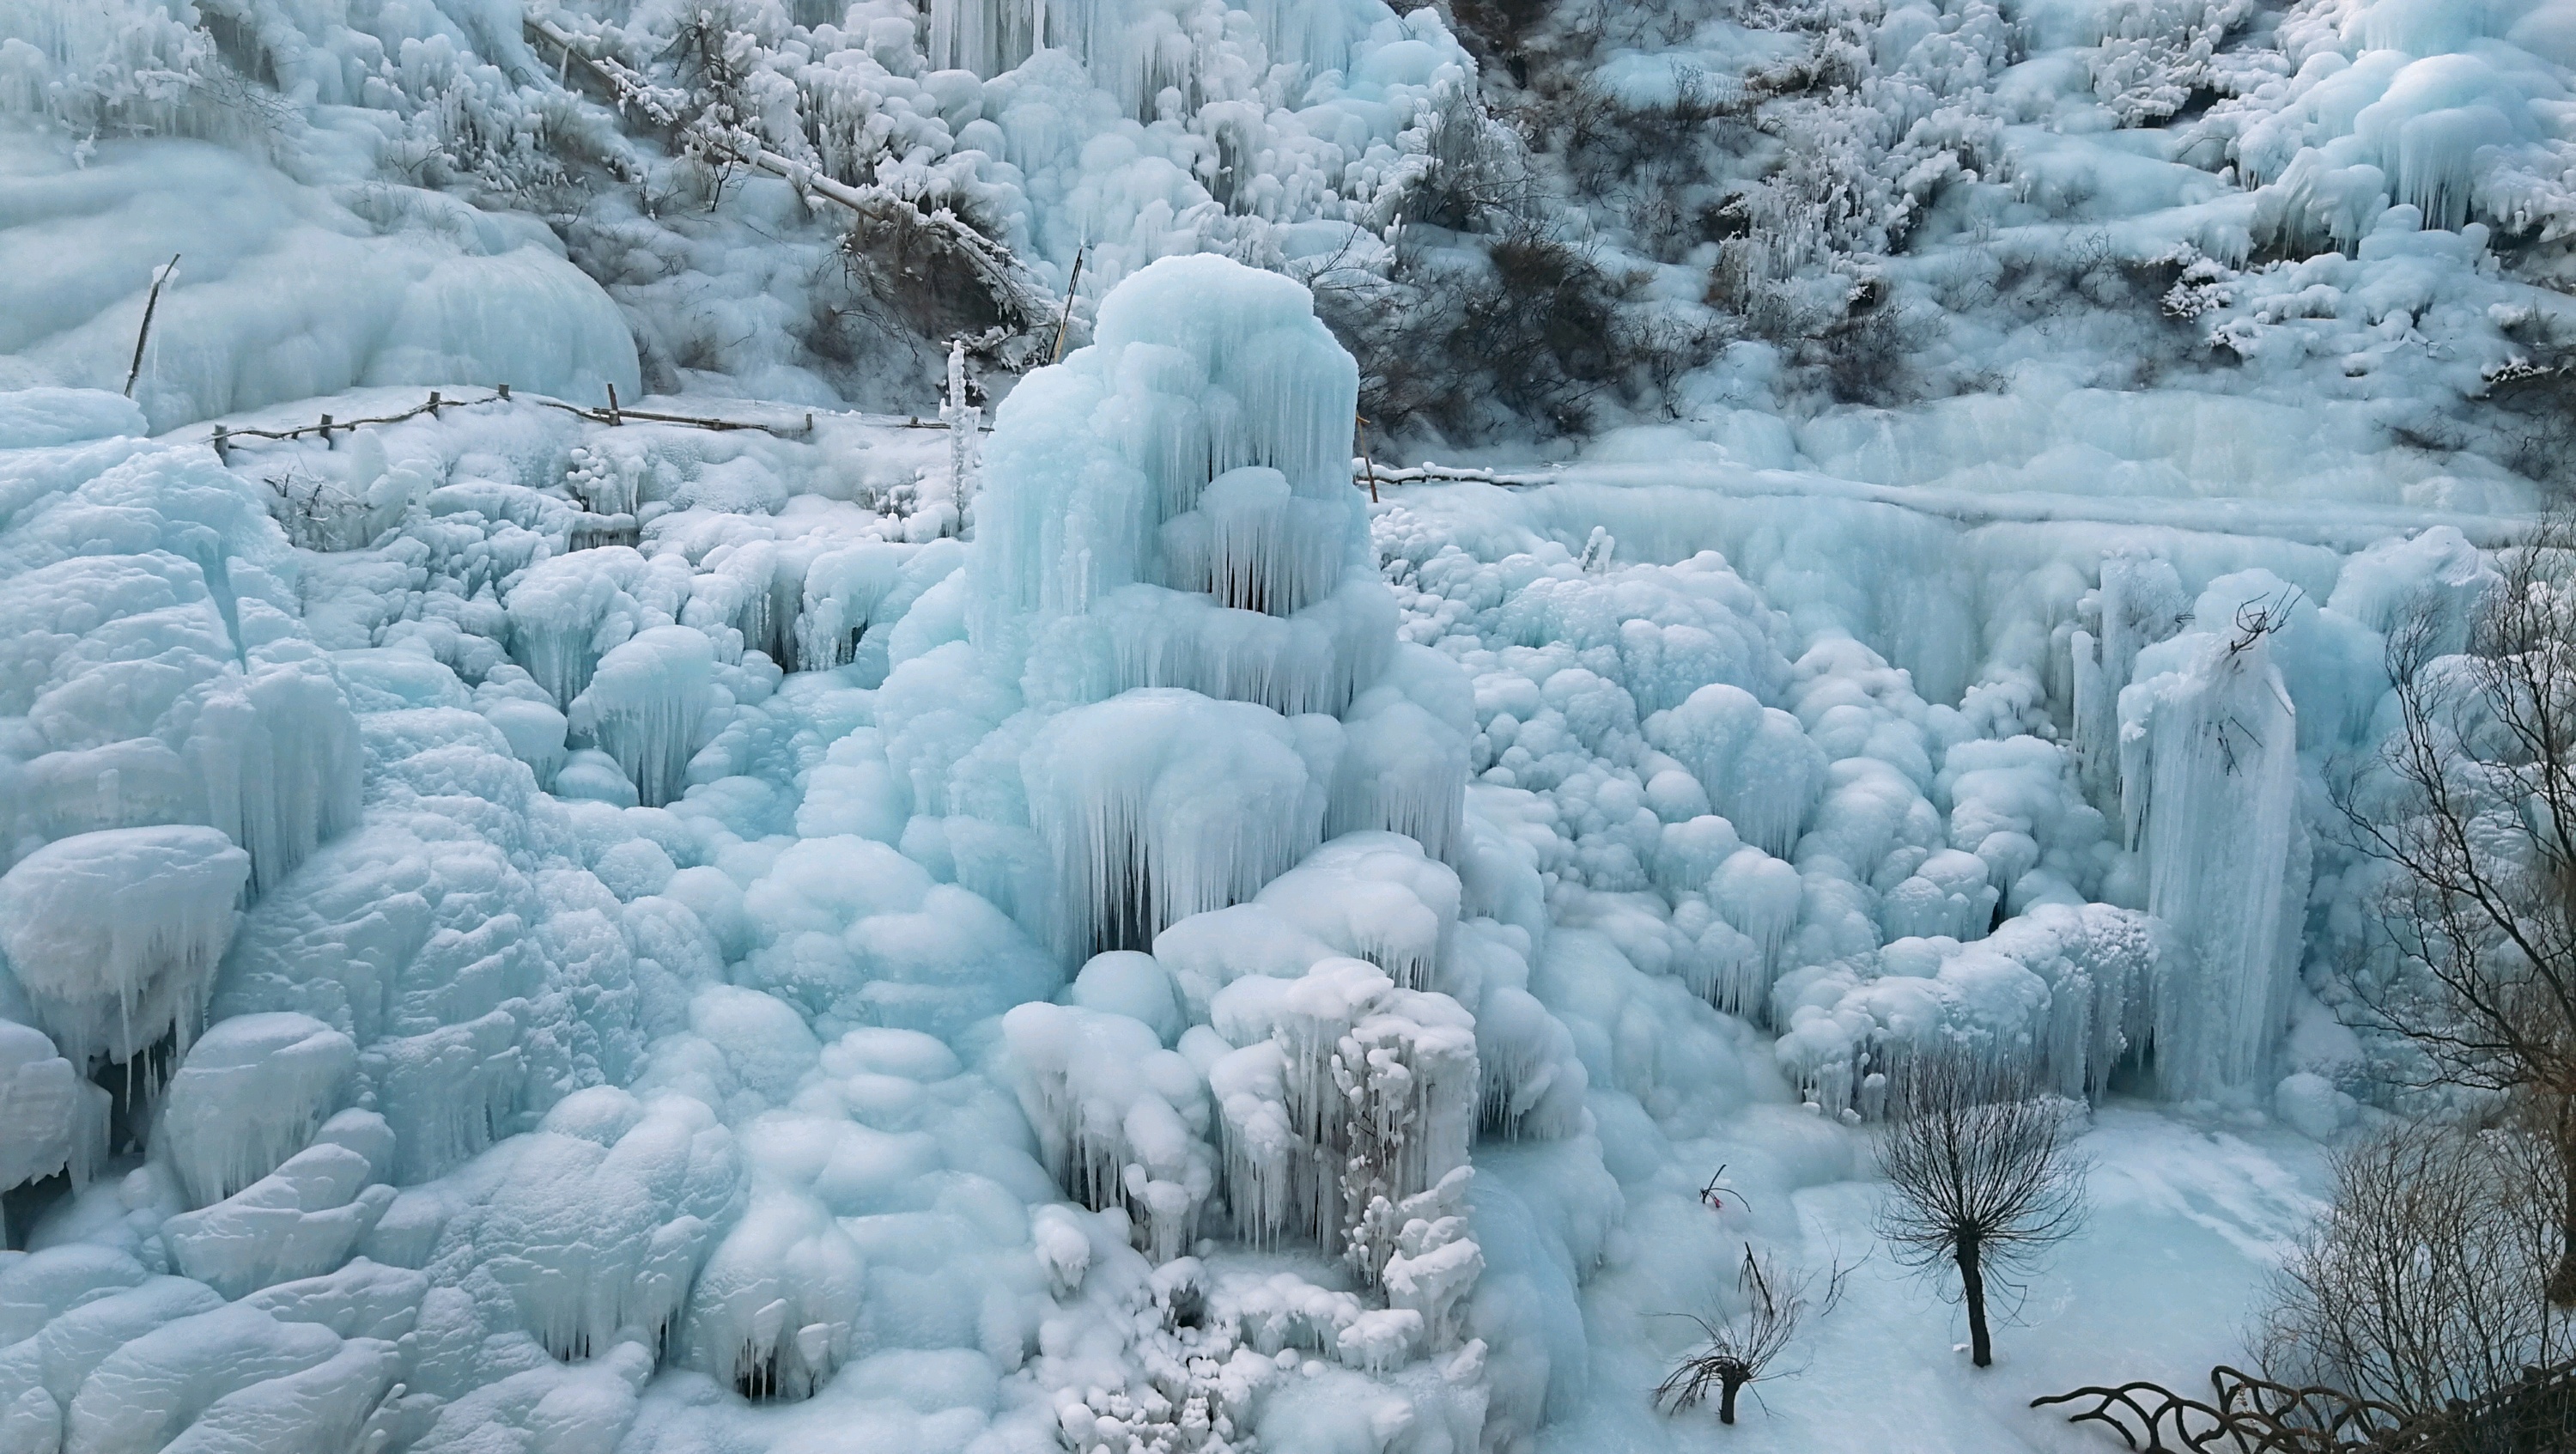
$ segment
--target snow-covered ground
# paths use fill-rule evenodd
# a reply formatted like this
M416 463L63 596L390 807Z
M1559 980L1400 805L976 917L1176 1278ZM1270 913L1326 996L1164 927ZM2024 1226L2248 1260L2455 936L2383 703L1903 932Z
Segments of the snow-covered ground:
M2502 547L2562 488L2576 7L2565 0L2060 0L1389 9L1377 0L731 1L0 0L0 1373L0 1451L1331 1451L2104 1448L2030 1397L2244 1361L2248 1321L2394 1052L2343 1025L2373 874L2337 843L2329 784L2387 731L2386 634L2419 617L2453 647ZM2024 1066L2089 1115L2090 1223L2012 1301L1994 1369L1968 1368L1956 1309L1876 1246L1870 1152L1890 1068L1936 1044ZM1754 1246L1846 1285L1733 1429L1650 1401ZM1379 465L1352 472L1353 415L1374 410Z

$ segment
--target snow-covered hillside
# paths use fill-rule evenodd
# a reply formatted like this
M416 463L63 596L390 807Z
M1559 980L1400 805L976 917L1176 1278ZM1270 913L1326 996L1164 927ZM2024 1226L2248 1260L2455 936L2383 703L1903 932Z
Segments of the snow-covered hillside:
M0 1454L173 1450L1348 1454L2104 1447L2030 1397L2235 1362L2261 1281L2317 1211L2324 1148L2391 1099L2406 1048L2348 1025L2376 873L2344 845L2329 784L2390 731L2389 633L2455 650L2502 547L2570 486L2576 7L2570 0L1703 0L1675 6L1482 0L1402 14L1368 0L0 0ZM1993 1370L1956 1353L1958 1314L1875 1248L1870 1152L1894 1069L1937 1046L2028 1069L2085 1116L2092 1224L2026 1288ZM1657 1412L1651 1393L1757 1249L1847 1284L1741 1425Z

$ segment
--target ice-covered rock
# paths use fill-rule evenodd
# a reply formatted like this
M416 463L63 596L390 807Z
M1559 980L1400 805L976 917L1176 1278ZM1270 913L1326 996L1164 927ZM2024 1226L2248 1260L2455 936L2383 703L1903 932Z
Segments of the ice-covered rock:
M256 1182L306 1146L320 1126L346 1103L357 1071L358 1051L349 1036L301 1013L281 1012L235 1016L215 1024L189 1051L169 1083L156 1136L156 1150L171 1162L192 1207L201 1207L229 1197Z
M222 833L202 826L106 829L55 841L26 856L0 878L0 949L45 1031L77 1067L104 1060L126 1064L168 1036L184 1051L200 1026L210 996L214 969L234 935L236 907L251 873L251 858Z

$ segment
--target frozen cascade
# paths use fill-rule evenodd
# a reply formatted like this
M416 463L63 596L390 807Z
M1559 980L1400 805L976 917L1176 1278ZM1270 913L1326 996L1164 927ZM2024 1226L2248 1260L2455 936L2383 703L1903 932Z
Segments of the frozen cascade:
M1304 1241L1341 1254L1371 1233L1363 1224L1380 1200L1395 1208L1431 1190L1465 1164L1480 1108L1473 1018L1445 995L1399 989L1377 967L1356 959L1327 959L1296 980L1246 977L1217 994L1213 1028L1237 1049L1212 1065L1208 1079L1224 1126L1226 1191L1237 1237L1263 1248ZM1357 1268L1374 1285L1386 1264L1381 1257Z
M2120 692L2131 682L2138 653L2183 629L2190 605L2172 565L2162 559L2113 554L2102 559L2099 587L2085 598L2081 612L2097 629L2076 628L2072 638L2074 741L2079 776L2089 798L2107 810L2117 802L2120 777Z
M1319 715L1283 718L1265 708L1171 689L1141 689L1056 716L1039 731L1022 758L1031 818L1059 865L1056 946L1070 965L1104 950L1149 948L1157 931L1192 914L1243 901L1310 852L1320 840L1329 784L1341 744L1340 724Z
M46 1033L77 1068L102 1061L127 1063L171 1035L183 1054L197 1031L212 988L213 971L235 932L235 908L250 876L251 858L215 829L192 826L110 829L55 841L23 858L0 880L0 948Z
M566 713L572 730L609 754L633 783L643 807L658 807L678 799L685 788L689 763L701 744L701 726L717 699L713 649L705 633L681 625L649 628L601 657L589 682Z
M242 1014L217 1022L198 1040L169 1082L155 1147L175 1170L190 1207L202 1207L230 1196L263 1177L306 1146L324 1120L344 1105L359 1063L355 1041L309 1016L290 1012Z
M2266 1066L2297 981L2301 917L2306 899L2308 838L2299 813L2298 717L2262 632L2240 629L2234 636L2193 631L2140 654L2136 680L2121 693L2121 797L2131 843L2144 860L2148 911L2176 926L2189 952L2189 973L2166 976L2157 993L2155 1039L2158 1081L2167 1095L2192 1099L2252 1085ZM2205 596L2200 619L2227 619Z
M1124 1208L1138 1248L1159 1264L1181 1257L1197 1239L1201 1210L1216 1187L1216 1159L1208 1142L1210 1115L1205 1082L1187 1058L1164 1048L1151 1029L1128 1015L1034 1002L1016 1007L1003 1017L1002 1034L1012 1053L1014 1082L1020 1103L1037 1131L1043 1162L1069 1196L1091 1209Z

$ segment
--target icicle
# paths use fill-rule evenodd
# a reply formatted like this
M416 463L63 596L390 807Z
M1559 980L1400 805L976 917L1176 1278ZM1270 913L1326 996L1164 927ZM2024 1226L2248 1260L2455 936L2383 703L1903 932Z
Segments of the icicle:
M982 425L982 410L967 403L963 339L953 340L947 366L947 387L940 418L948 425L950 494L960 535L964 532L975 490L975 464Z

